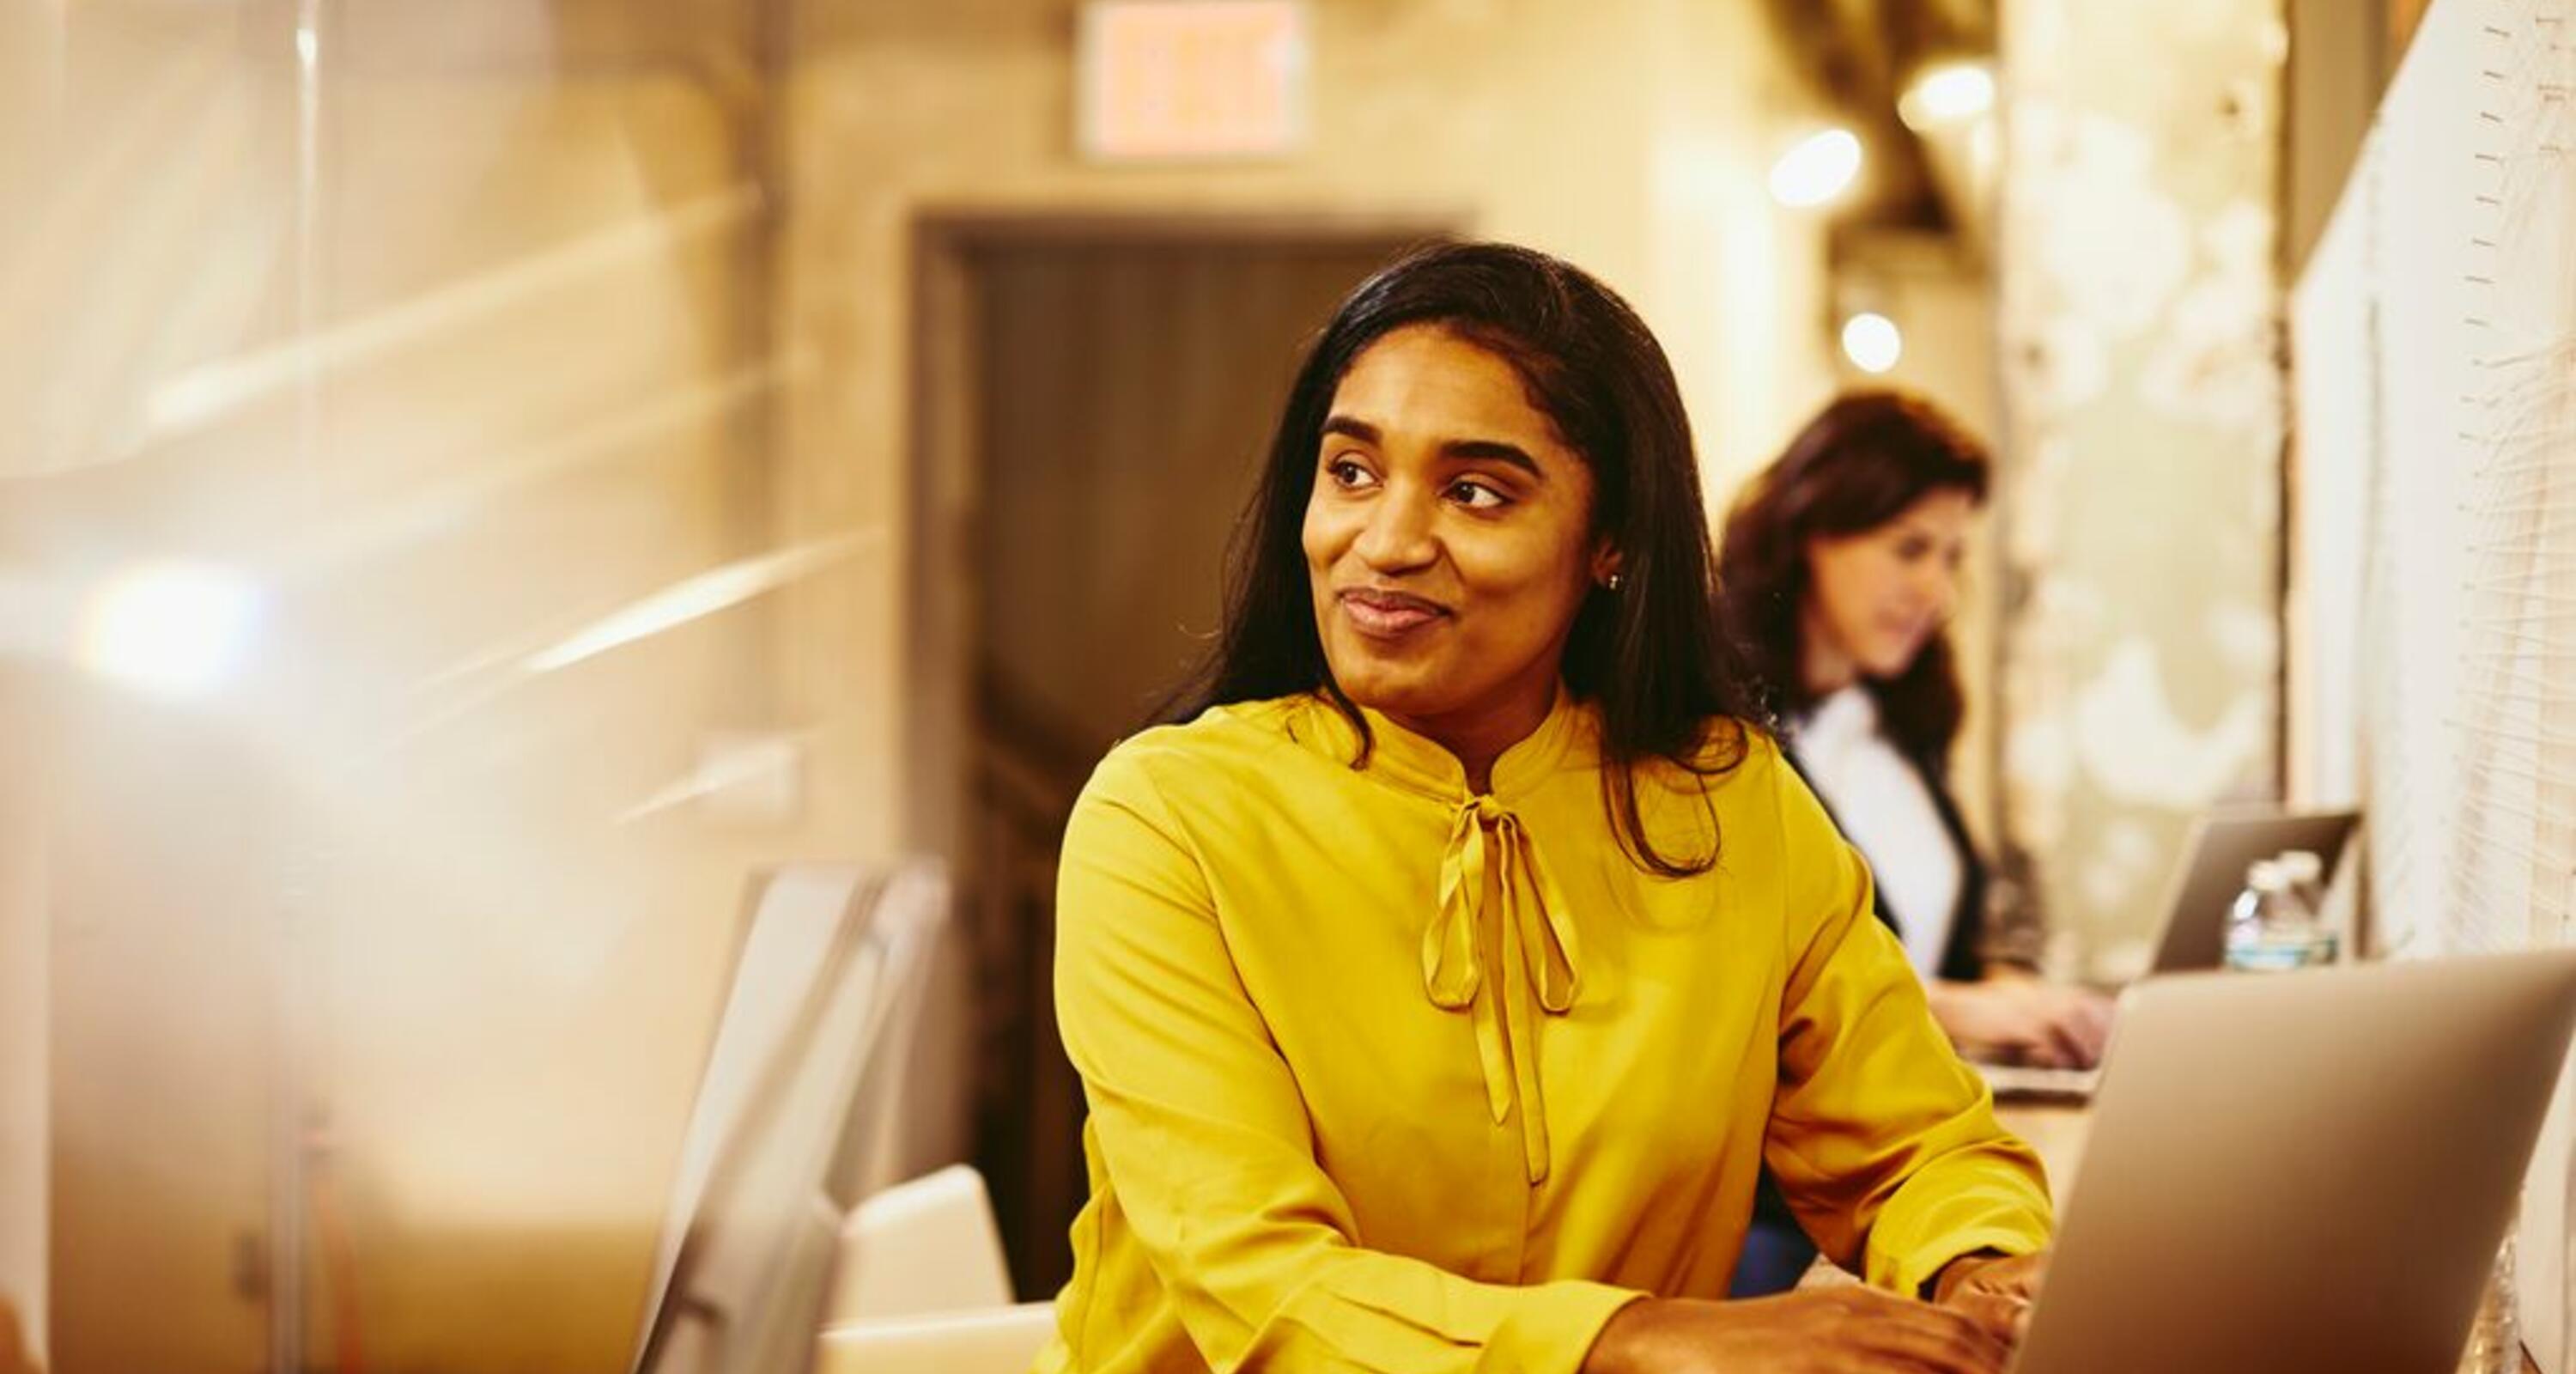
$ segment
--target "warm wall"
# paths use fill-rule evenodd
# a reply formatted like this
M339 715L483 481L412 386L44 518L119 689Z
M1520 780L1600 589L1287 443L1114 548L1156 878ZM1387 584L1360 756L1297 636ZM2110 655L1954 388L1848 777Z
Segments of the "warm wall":
M19 672L0 669L0 752L20 763L0 772L0 1300L16 1308L28 1339L40 1353L45 1345L48 1288L46 1278L50 1096L49 1057L49 991L50 941L44 899L44 832L32 765L40 737L28 710L34 691Z
M978 0L930 7L808 0L795 23L788 145L794 206L788 222L780 343L809 370L787 401L777 511L782 539L855 531L882 537L846 569L792 592L782 626L783 710L816 730L812 821L874 853L902 842L905 743L917 710L902 694L907 529L911 228L920 214L1178 216L1323 215L1451 221L1467 232L1530 242L1592 268L1633 299L1673 354L1717 492L1762 460L1829 385L1816 306L1823 267L1819 224L1774 210L1759 178L1802 104L1753 7L1710 0L1628 0L1579 6L1495 0L1400 6L1333 0L1313 5L1312 146L1279 162L1177 168L1100 167L1074 155L1071 120L1075 5L1063 0Z
M659 591L763 549L742 530L764 362L739 313L757 289L758 184L738 145L742 111L728 109L699 66L728 55L727 33L538 30L552 54L437 40L458 31L386 4L347 13L331 103L328 287L334 315L351 321L454 308L383 358L334 373L328 531L385 522L347 561L323 614L343 634L353 671L409 697L405 707L355 724L370 750L322 780L333 932L312 951L326 996L327 1086L363 1317L386 1365L419 1369L594 1367L632 1336L635 1306L751 859L797 852L784 836L731 836L686 806L655 807L718 730L758 728L759 669L744 609L720 612L550 672L527 672L525 657Z
M2072 971L2119 977L2148 960L2165 876L2192 817L2212 803L2276 789L2281 395L2275 255L2280 69L2287 39L2279 6L2215 0L2148 6L2017 0L2002 9L2006 130L1998 275L2007 466L2002 549L2021 592L2003 624L2004 814L2007 851L2036 857L2038 889Z

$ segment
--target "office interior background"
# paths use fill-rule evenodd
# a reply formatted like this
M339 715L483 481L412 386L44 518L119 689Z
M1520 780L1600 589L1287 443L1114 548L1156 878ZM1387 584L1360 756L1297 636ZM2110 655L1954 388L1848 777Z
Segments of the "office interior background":
M1049 1020L1047 965L1055 835L1093 760L1140 721L1214 628L1226 538L1302 341L1370 268L1425 237L1500 237L1568 257L1626 294L1670 351L1699 438L1712 515L1837 388L1892 384L1927 394L1992 442L2000 470L1956 626L1971 701L1957 784L2052 974L2115 981L2145 968L2169 858L2195 816L2235 801L2365 806L2368 840L2336 898L2354 944L2390 956L2567 942L2576 881L2576 454L2569 449L2576 4L2547 0L494 0L0 0L0 961L0 1289L47 1370L583 1370L629 1364L749 913L781 871L935 864L947 898L859 1188L973 1160L992 1186L1017 1292L1043 1298L1067 1273L1082 1102ZM2554 1126L2523 1209L2522 1328L2546 1368L2568 1363L2567 1130Z

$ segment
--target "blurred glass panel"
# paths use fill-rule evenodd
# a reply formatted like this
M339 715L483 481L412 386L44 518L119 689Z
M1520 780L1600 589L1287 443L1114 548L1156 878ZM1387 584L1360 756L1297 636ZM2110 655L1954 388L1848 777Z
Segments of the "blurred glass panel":
M0 233L0 574L12 739L30 745L0 815L43 871L14 901L45 911L42 1101L18 1101L50 1138L46 1344L58 1371L193 1367L606 1368L623 1362L748 873L797 847L794 786L758 788L749 813L708 806L799 762L800 723L775 714L768 612L780 589L845 567L859 542L846 530L770 546L769 441L788 371L770 349L774 285L764 6L527 0L105 3L8 11L7 221Z

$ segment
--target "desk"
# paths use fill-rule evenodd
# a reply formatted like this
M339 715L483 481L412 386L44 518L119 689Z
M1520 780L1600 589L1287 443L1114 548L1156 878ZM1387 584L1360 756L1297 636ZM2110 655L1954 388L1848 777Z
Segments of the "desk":
M2065 1196L2079 1166L2090 1123L2090 1111L2086 1106L2039 1102L1998 1102L1997 1116L2003 1126L2029 1143L2041 1158L2054 1196ZM2523 1374L2540 1374L2526 1351L2522 1364Z

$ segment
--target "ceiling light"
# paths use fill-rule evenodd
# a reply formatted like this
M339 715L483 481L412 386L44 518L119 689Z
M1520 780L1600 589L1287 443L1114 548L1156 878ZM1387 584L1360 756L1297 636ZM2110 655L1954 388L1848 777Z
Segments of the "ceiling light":
M1770 193L1782 205L1797 208L1819 207L1842 195L1855 182L1862 163L1862 147L1855 134L1838 126L1810 135L1781 156L1771 169L1769 180Z
M1899 99L1899 112L1906 125L1918 131L1962 123L1989 113L1995 104L1996 87L1990 66L1982 61L1957 61L1937 65L1923 70Z
M1892 319L1874 312L1862 312L1848 318L1841 329L1841 344L1845 355L1854 366L1867 373L1882 374L1893 368L1903 354L1902 334Z

